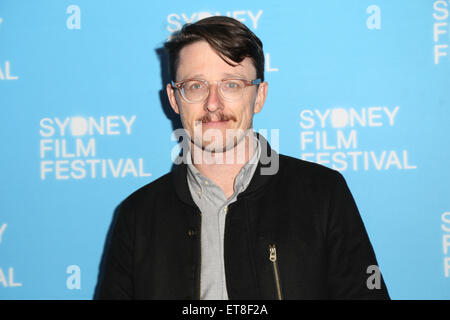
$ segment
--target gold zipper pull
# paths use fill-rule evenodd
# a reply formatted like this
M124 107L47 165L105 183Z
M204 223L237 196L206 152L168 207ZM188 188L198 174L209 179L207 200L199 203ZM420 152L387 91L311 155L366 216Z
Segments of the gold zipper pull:
M270 261L275 262L277 260L276 249L275 245L270 245L269 248L270 252L270 256L269 257Z
M272 263L273 267L273 269L275 284L277 295L278 300L283 300L283 297L281 288L281 284L278 266L277 259L276 245L269 245L269 258Z

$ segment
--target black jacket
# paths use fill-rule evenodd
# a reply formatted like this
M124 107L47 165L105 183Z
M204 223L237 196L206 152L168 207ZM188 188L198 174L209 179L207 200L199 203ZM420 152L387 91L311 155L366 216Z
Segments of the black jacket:
M260 169L265 165L260 162L248 187L228 209L225 228L224 251L227 292L230 299L389 299L388 292L381 276L379 287L373 277L374 271L367 272L368 266L377 265L376 258L354 200L343 177L338 172L316 164L285 156L279 154L279 171L274 175L261 175ZM200 294L201 234L201 215L190 194L187 179L187 166L182 164L172 171L138 190L121 203L112 227L111 237L106 249L97 286L95 299L199 299Z

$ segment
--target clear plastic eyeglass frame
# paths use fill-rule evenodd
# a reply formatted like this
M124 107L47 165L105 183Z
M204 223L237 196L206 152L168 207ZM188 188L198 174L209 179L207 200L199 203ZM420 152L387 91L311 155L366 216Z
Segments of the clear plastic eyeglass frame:
M209 95L210 91L210 84L207 80L201 79L197 79L186 79L182 81L177 82L171 81L172 88L179 90L184 100L189 103L199 103L205 101ZM218 81L213 81L213 83L217 83L219 89L218 91L222 98L228 101L236 101L242 98L244 94L246 87L261 84L261 79L250 80L239 78L229 78ZM185 83L189 82L191 81L197 81L201 82L206 85L207 90L204 95L200 98L196 100L191 100L186 97L185 88L184 90ZM236 80L242 81L244 87L239 97L233 98L227 97L227 94L224 94L223 89L222 83L231 81Z

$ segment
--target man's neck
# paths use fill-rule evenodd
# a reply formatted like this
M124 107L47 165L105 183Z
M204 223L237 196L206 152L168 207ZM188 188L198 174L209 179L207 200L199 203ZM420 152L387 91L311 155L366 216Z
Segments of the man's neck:
M252 134L247 134L235 147L224 152L214 153L205 150L191 143L191 151L192 163L199 171L203 175L212 181L223 190L227 198L230 198L234 192L234 185L236 177L242 168L249 160L253 155L255 151L255 139Z

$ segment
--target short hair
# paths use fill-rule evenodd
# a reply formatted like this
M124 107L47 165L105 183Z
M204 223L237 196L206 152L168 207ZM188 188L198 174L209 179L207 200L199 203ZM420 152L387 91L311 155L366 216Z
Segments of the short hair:
M181 30L173 35L164 45L168 55L169 69L171 80L176 81L176 74L179 62L179 54L184 46L203 40L207 42L218 55L227 63L234 66L229 60L237 64L243 61L246 57L250 58L256 70L256 76L264 82L264 60L263 45L260 39L247 27L242 23L235 19L224 16L212 16L198 21L192 24L185 24Z

